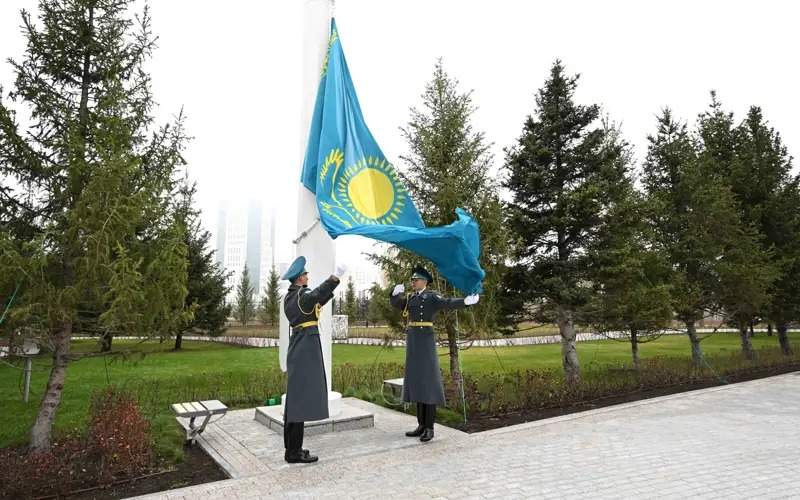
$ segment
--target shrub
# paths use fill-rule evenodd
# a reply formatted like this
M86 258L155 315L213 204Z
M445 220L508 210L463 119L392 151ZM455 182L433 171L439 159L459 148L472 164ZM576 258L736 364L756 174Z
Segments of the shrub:
M0 449L0 498L26 498L47 495L61 495L86 487L107 485L123 477L133 477L150 469L154 464L149 423L142 415L132 395L110 387L93 396L90 409L88 433L84 436L68 436L54 441L49 452L31 452L24 448L12 448Z
M126 392L121 392L112 386L94 395L91 405L89 426L87 438L87 448L91 451L96 462L98 479L101 484L106 484L121 476L132 476L145 470L153 463L152 443L150 431L150 424L143 416L134 397Z
M497 373L464 374L464 400L469 415L483 414L496 415L513 411L564 408L615 397L625 396L645 391L700 384L727 383L729 378L745 378L779 369L797 369L800 365L800 356L785 357L778 349L764 349L759 351L757 362L744 360L739 353L711 357L702 369L694 368L689 360L682 358L659 358L642 360L638 370L625 366L599 366L585 372L580 382L576 384L566 384L562 371L557 369L536 369ZM448 375L444 377L448 408L457 412L463 411L461 390Z

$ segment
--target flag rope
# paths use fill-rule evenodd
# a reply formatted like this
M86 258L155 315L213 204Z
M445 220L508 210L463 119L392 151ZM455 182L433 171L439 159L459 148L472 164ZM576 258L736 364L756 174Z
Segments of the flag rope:
M0 325L2 325L9 310L14 301L18 291L21 285L21 281L19 281L10 299L9 300L3 313L0 317Z

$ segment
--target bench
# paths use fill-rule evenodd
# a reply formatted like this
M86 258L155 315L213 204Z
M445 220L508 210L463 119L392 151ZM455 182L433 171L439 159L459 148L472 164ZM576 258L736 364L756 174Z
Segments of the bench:
M203 432L213 415L217 415L224 416L227 411L227 406L217 400L207 400L209 401L190 402L173 404L172 409L178 417L185 418L189 418L189 426L186 430L186 442L193 444L196 440L197 436ZM202 423L198 426L195 425L195 419L203 417Z
M399 378L384 380L384 391L388 391L394 397L398 399L402 398L404 378Z

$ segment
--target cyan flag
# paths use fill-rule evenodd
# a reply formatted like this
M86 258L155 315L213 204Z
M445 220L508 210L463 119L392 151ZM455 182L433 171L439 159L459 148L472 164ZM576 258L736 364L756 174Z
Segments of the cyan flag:
M328 51L322 70L301 178L305 187L315 193L321 222L332 238L345 234L355 234L398 245L430 260L451 284L466 293L479 293L484 273L479 264L480 242L478 224L462 209L456 209L457 221L444 227L427 228L393 166L386 159L364 121L346 62L336 26L332 18Z

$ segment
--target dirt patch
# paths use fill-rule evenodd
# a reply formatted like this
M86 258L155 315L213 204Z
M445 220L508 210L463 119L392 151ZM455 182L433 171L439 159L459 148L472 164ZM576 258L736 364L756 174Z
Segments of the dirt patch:
M216 481L228 479L226 473L198 445L184 447L184 461L167 470L158 472L129 481L121 482L108 487L87 490L60 497L72 500L109 499L117 499L153 493Z
M631 402L700 389L759 379L797 371L800 376L800 364L790 364L777 367L768 367L756 369L743 373L697 382L637 391L576 403L567 407L555 407L528 409L491 415L478 413L470 417L466 425L455 426L460 430L470 433L478 432L575 413Z

